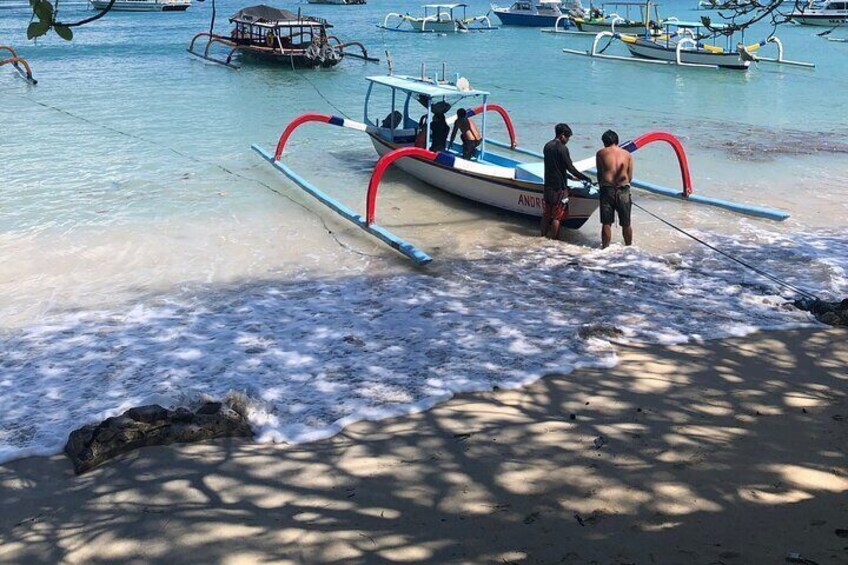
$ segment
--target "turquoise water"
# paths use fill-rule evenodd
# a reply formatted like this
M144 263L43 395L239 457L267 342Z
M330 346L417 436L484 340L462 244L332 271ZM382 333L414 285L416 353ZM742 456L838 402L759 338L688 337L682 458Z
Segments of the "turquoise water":
M310 202L249 149L252 142L271 147L287 122L304 111L341 112L361 120L366 75L384 73L386 66L347 59L334 69L297 72L266 64L246 64L236 72L192 58L184 51L192 36L208 27L211 4L197 2L185 13L147 14L114 13L78 31L71 44L54 37L26 42L27 2L0 3L0 38L28 58L40 83L32 88L5 66L0 72L0 315L3 331L0 386L14 388L21 369L64 382L97 382L106 374L115 375L108 393L61 417L50 430L31 430L27 415L7 416L0 426L0 441L12 455L53 449L69 425L157 395L166 398L247 388L254 370L269 382L248 392L263 403L254 420L273 439L313 437L290 429L323 429L339 419L393 414L405 406L424 406L450 392L490 386L493 374L517 384L548 369L611 362L605 345L560 346L560 354L537 359L531 344L548 338L536 324L546 304L571 304L548 320L570 336L586 323L608 323L641 340L681 340L741 333L755 328L810 323L804 315L775 312L781 293L689 247L689 243L640 213L635 214L638 251L615 249L600 254L596 220L566 238L569 244L547 244L535 237L535 223L457 200L392 171L380 193L380 222L437 258L424 273ZM641 195L643 205L804 285L835 296L846 291L845 185L848 180L848 46L814 37L820 29L785 26L778 31L789 58L816 62L816 70L761 65L746 72L682 69L593 60L562 54L562 47L589 48L591 37L555 36L524 28L451 36L387 33L375 27L388 11L418 11L417 4L373 0L366 6L343 7L285 3L274 5L329 18L342 40L360 40L381 60L390 51L396 72L416 74L425 61L432 73L444 63L511 111L521 145L537 149L551 136L553 123L566 120L575 131L571 152L578 158L592 155L604 130L613 126L625 139L653 129L667 129L684 140L698 193L789 210L793 217L780 225ZM356 368L340 364L335 371L368 371L373 379L355 387L373 412L306 403L296 418L281 408L288 394L311 398L296 386L281 394L280 385L321 377L332 398L345 398L323 368L295 371L294 354L346 358L328 339L346 326L364 334L377 323L374 351L402 342L428 355L409 366L391 355L379 363L365 354ZM363 135L336 128L306 126L293 137L287 159L296 170L355 209L363 212L365 189L376 155ZM608 287L596 275L570 271L577 262L595 269L625 269L650 278L658 290L647 307L611 282L604 302L595 302L579 289ZM651 147L636 154L637 177L673 186L680 180L669 150ZM494 357L488 346L463 342L477 329L467 326L466 315L512 327L491 346L522 358ZM242 326L259 328L263 351L289 347L272 361L244 360ZM420 342L406 342L403 315L409 310L413 325L449 312ZM194 319L173 343L155 339L161 320ZM315 329L315 341L299 350L304 333L275 333L274 318ZM694 19L693 2L668 1L663 14ZM564 281L561 295L539 298L536 280ZM91 13L84 2L61 2L67 20ZM248 4L242 0L219 0L219 17ZM17 401L31 414L56 412L57 406L27 405L26 395ZM348 299L372 292L380 292L359 310L349 308ZM462 295L463 281L485 291L488 301ZM119 328L120 337L94 346L104 327ZM157 375L155 390L142 385L137 370ZM702 313L690 328L685 321L696 298ZM271 308L262 285L287 298ZM228 327L232 341L221 346L215 324ZM406 391L398 382L414 382L422 374L428 385ZM468 14L486 13L489 5L474 0ZM322 301L317 313L301 307L317 295ZM426 318L413 312L420 300L427 302ZM684 267L705 270L697 277L677 272ZM764 27L747 35L751 43L769 31ZM189 341L216 341L215 352ZM190 350L199 348L206 360L198 365ZM633 304L634 312L618 312L621 301ZM75 393L53 382L59 397ZM386 296L398 301L380 315ZM459 296L456 301L438 291L444 286ZM486 377L478 372L499 358ZM40 394L37 378L28 389ZM143 335L144 349L132 344Z

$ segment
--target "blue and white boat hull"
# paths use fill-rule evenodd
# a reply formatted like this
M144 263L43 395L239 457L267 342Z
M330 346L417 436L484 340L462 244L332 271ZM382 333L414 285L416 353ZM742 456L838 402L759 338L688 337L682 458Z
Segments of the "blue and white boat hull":
M553 27L556 23L558 16L554 16L534 14L529 14L513 13L506 10L493 10L493 12L498 18L504 26L540 27Z
M539 182L514 179L515 173L508 168L481 162L471 162L479 171L467 171L413 158L407 158L396 161L395 165L408 174L426 183L452 194L473 201L511 212L533 217L541 217L543 209L543 185ZM577 229L583 226L599 206L598 195L589 193L581 194L581 189L575 189L569 199L568 217L563 224L566 228ZM376 134L370 134L375 149L381 157L386 154L405 145L390 142Z

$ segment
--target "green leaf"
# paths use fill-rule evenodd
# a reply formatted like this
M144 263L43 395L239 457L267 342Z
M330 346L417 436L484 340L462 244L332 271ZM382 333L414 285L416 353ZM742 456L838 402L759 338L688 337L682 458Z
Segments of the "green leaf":
M35 4L34 11L39 20L48 23L52 23L54 11L53 5L49 1L45 0L41 0L36 6Z
M50 28L50 24L46 22L39 21L30 23L27 29L27 39L33 39L45 35Z
M701 16L701 20L702 24L706 27L709 27L711 24L711 18L707 16Z
M72 29L65 25L59 24L54 24L53 28L57 35L59 35L63 40L70 41L73 37L73 33Z

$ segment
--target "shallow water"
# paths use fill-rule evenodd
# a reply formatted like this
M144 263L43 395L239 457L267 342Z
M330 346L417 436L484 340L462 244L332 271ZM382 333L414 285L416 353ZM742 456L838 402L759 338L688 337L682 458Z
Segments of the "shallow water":
M31 88L4 67L0 72L0 313L3 330L0 355L0 458L56 450L71 427L154 397L167 404L185 396L246 390L255 401L253 419L265 439L299 440L337 428L339 419L384 415L426 405L453 391L519 384L551 370L612 362L613 350L605 338L674 341L736 334L759 328L811 323L810 317L780 306L789 296L700 249L636 210L637 249L600 252L597 219L556 245L536 239L534 222L464 202L392 171L380 193L380 222L437 258L431 267L420 271L308 200L250 150L251 142L271 146L288 120L305 111L341 112L360 120L366 75L382 73L386 67L348 59L333 70L302 72L255 63L235 72L194 59L184 51L191 36L207 27L211 5L197 3L185 14L113 14L79 31L70 45L54 37L26 43L26 2L0 4L0 37L29 58L40 84ZM505 28L496 32L443 37L381 32L375 25L398 4L373 0L366 6L341 7L276 4L329 18L343 39L361 39L376 56L390 50L397 72L417 73L423 60L434 71L443 61L510 110L523 146L539 148L557 121L569 121L576 133L571 146L575 157L589 156L608 126L627 138L652 129L667 129L685 140L698 193L789 210L793 217L779 224L639 194L641 205L823 295L845 296L848 240L841 225L848 209L843 187L848 179L848 74L844 45L815 38L816 28L781 28L788 58L816 61L817 70L760 66L746 73L667 68L584 59L561 54L561 47L587 47L592 38L551 36L532 29ZM309 125L294 136L286 159L316 184L361 212L375 152L360 133ZM668 149L650 147L636 154L637 177L674 186L680 181ZM688 2L670 1L663 13L693 20ZM62 2L68 18L89 13L84 3ZM244 2L220 0L219 15L235 12ZM579 330L600 323L600 334Z

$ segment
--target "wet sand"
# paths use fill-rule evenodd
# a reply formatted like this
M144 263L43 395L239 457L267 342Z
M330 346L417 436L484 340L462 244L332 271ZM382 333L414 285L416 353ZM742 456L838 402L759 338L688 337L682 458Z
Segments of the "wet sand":
M122 457L78 478L64 456L24 459L0 466L0 562L388 563L631 563L776 564L793 551L821 565L848 563L848 333L836 328L756 333L747 337L678 346L620 346L620 364L612 370L581 370L568 375L551 375L522 390L463 395L427 412L381 422L360 422L330 440L296 446L269 446L234 441L145 449Z

